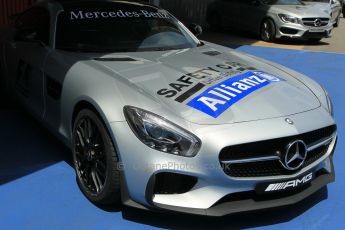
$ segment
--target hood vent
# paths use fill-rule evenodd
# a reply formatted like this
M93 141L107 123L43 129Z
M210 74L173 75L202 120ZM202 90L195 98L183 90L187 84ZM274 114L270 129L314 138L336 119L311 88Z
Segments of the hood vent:
M134 59L129 57L108 57L104 58L92 58L97 61L108 62L125 62L138 61Z
M215 51L211 51L203 52L203 54L210 56L216 56L222 54L220 52L213 50Z

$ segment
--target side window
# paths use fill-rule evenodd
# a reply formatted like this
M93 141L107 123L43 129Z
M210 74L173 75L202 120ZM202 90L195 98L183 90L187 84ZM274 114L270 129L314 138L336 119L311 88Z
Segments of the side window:
M27 11L18 18L16 22L16 29L17 31L15 39L21 41L30 41L37 40L42 42L45 44L49 44L49 20L50 22L49 12L44 8L37 7L31 9Z

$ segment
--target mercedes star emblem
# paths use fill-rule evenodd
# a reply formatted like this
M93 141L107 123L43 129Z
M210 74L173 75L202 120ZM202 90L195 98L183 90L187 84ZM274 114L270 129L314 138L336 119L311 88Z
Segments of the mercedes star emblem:
M317 19L314 21L314 25L317 27L320 27L322 23L323 22L319 19Z
M296 170L300 168L301 168L305 161L307 156L307 147L305 143L301 140L297 140L287 145L286 152L284 156L283 154L282 164L286 169L291 170Z

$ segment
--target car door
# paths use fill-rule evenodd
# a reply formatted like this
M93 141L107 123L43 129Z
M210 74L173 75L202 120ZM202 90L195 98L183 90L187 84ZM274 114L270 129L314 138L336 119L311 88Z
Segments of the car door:
M15 24L15 28L11 40L7 45L6 49L7 63L9 71L9 76L8 80L10 87L18 98L35 116L42 117L44 113L44 65L48 55L51 50L48 45L49 43L49 13L47 9L40 7L36 7L28 10L18 17Z

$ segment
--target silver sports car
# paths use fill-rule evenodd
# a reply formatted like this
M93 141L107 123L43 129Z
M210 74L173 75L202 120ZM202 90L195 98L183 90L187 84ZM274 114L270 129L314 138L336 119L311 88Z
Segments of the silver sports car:
M31 113L68 146L72 149L77 181L81 190L92 203L99 204L110 204L121 202L127 205L150 210L172 211L216 216L288 205L301 201L335 179L332 160L337 138L337 132L332 110L331 100L324 88L309 78L282 66L221 46L201 41L180 22L165 10L146 4L121 1L95 1L43 1L18 16L14 28L6 36L1 53L1 68L8 92L14 95ZM198 27L194 26L191 31L198 32Z

